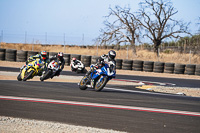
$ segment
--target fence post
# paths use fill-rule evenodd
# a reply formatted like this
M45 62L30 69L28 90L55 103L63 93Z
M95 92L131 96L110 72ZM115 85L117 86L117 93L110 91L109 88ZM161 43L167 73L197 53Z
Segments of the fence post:
M129 49L127 45L127 60L129 55L128 56L128 51Z
M191 51L190 49L189 60L189 64L191 64Z
M64 34L64 54L66 49L65 42L65 32Z

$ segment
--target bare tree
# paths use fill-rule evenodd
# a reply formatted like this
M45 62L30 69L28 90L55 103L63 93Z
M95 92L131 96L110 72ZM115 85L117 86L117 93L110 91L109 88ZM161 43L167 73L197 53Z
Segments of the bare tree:
M118 45L119 45L126 42L130 44L132 46L133 54L136 55L135 41L139 36L139 25L135 19L135 18L130 12L130 8L122 8L119 6L115 6L115 9L109 8L110 10L110 12L108 16L106 16L107 20L103 23L105 24L105 28L103 29L101 29L101 34L99 37L100 44L105 44L110 43L110 44L114 43ZM115 21L110 23L109 20L111 18L115 20Z
M145 0L139 4L140 6L139 13L138 11L138 16L135 18L145 30L145 32L144 36L148 37L153 43L154 45L154 52L156 52L158 56L158 49L164 39L169 38L178 38L180 37L180 33L183 33L190 34L188 30L189 23L184 23L184 22L179 20L179 21L172 18L174 15L178 13L178 12L173 6L172 2L169 0Z

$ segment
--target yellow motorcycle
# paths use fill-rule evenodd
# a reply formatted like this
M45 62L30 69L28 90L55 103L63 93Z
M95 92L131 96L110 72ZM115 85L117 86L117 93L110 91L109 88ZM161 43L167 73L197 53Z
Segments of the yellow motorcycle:
M39 59L37 59L33 61L28 64L29 65L21 66L23 67L20 72L20 73L17 78L18 81L25 81L29 79L33 79L32 78L40 73L41 73L42 67L44 66L44 62Z

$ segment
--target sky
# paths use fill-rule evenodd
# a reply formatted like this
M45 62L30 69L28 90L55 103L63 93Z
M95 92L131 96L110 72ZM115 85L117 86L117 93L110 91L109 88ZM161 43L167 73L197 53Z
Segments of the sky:
M60 44L91 45L95 44L94 39L98 37L100 33L100 29L105 27L103 23L105 20L104 16L108 15L109 11L109 7L113 8L117 5L124 7L129 5L133 11L137 10L139 6L138 5L141 0L0 0L0 36L1 41L5 42L18 43L31 43L54 44ZM172 0L174 7L179 11L175 16L176 19L180 20L180 19L186 22L191 22L190 28L192 33L196 33L198 29L196 24L200 15L200 0Z

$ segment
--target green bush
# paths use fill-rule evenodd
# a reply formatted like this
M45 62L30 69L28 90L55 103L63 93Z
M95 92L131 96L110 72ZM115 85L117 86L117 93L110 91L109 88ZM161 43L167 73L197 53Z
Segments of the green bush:
M166 54L171 54L175 52L171 49L167 49L162 52Z

